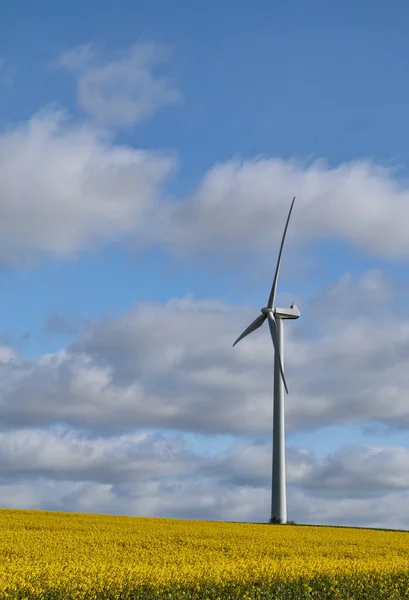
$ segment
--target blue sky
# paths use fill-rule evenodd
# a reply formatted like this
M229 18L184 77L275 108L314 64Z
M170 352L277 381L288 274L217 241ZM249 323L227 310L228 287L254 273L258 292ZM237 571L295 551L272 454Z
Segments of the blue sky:
M298 194L285 250L279 287L282 303L297 301L303 314L289 334L289 348L313 343L314 333L310 313L347 272L352 280L339 292L356 298L357 309L339 305L345 324L367 318L362 294L382 291L382 301L368 299L376 318L385 323L390 315L388 300L393 297L396 316L406 315L408 247L404 225L409 200L406 108L409 104L407 23L409 6L401 0L392 9L382 2L338 3L296 1L287 6L262 0L257 5L243 0L195 4L185 1L55 3L47 0L36 5L16 0L5 8L0 29L0 149L5 175L0 177L0 192L6 216L0 253L3 308L0 318L0 342L17 354L21 370L36 369L47 354L85 352L95 368L106 363L107 341L97 350L103 334L129 318L143 331L137 305L153 305L161 328L167 309L162 309L171 299L193 298L192 302L221 302L232 316L232 336L265 302L273 275L279 238L292 195ZM339 404L326 418L307 416L304 427L295 415L287 437L293 448L305 447L320 460L348 444L406 448L407 428L394 425L393 434L362 433L362 423L382 422L381 412L338 421ZM169 426L152 419L144 430L192 443L201 456L210 457L258 434L268 443L268 437L252 426L246 433L241 422L235 432L214 428L214 436L196 427ZM297 398L317 400L320 393L318 365L315 385L302 397L307 371L300 359L288 364L290 392L293 378ZM124 196L124 216L112 235L97 198L107 189L107 211L116 218L115 198ZM324 309L320 343L325 344L343 331L331 311ZM148 219L139 225L131 204L147 191ZM135 385L145 381L147 402L154 402L148 376L135 357ZM77 170L75 145L86 139L94 149ZM126 119L114 102L116 93L138 112ZM136 150L153 164L135 176ZM124 146L129 150L117 177L115 158ZM125 377L110 350L110 372ZM74 432L82 418L58 419ZM97 199L84 209L89 180ZM153 173L140 189L126 183L128 177L138 185L146 172ZM167 347L166 334L158 346L158 363ZM336 403L347 402L353 391L337 396ZM64 110L68 120L61 125L57 110ZM268 374L264 373L266 399L270 393ZM150 59L137 53L150 45ZM160 174L159 159L166 163L167 174ZM36 123L38 135L29 132L28 123ZM226 364L233 359L227 354L237 352L226 346ZM399 371L395 374L405 392L405 385ZM140 70L139 79L132 79L132 69Z
M117 133L117 141L141 147L176 150L180 167L169 183L172 194L189 194L212 164L233 158L275 155L309 160L323 157L331 164L369 157L384 163L398 163L403 177L407 168L406 132L403 119L409 99L406 76L408 42L404 23L409 11L404 1L396 4L392 15L381 2L329 6L327 2L296 3L290 7L263 1L255 11L249 2L210 2L200 9L190 3L140 2L96 3L90 1L66 6L44 1L39 9L18 1L7 7L2 29L0 53L12 73L12 83L5 85L2 107L3 129L18 123L53 102L65 107L77 118L83 117L76 103L76 88L69 75L51 66L63 51L92 40L108 54L143 40L169 44L173 52L172 69L185 98L181 107L167 107L153 119L139 124L130 131ZM67 265L48 261L36 271L7 272L3 275L9 307L20 312L12 318L21 333L23 311L25 331L37 326L50 310L74 310L86 309L80 316L91 317L85 306L90 304L97 313L125 308L139 298L162 299L191 292L201 296L213 295L235 301L224 281L196 271L199 266L179 268L176 276L165 255L153 252L136 264L117 247ZM365 269L374 262L344 249L331 249L327 277L337 277L341 269ZM252 292L235 277L243 302L253 300ZM32 307L20 306L19 299L38 288ZM103 282L114 277L116 284L106 293ZM163 287L157 277L147 274L151 270L167 278ZM260 293L269 287L268 281L259 283ZM83 285L92 277L92 286Z
M155 41L172 46L174 56L172 71L181 86L185 100L183 108L165 110L154 119L137 127L126 139L137 142L139 146L177 149L182 164L176 185L183 190L189 189L214 162L226 160L237 154L248 156L262 154L306 158L324 156L332 164L358 157L373 157L383 161L407 161L406 130L402 122L408 102L406 22L409 10L405 2L395 2L393 12L381 2L359 3L345 2L334 7L325 2L294 3L290 6L261 1L255 10L250 2L209 2L200 7L182 1L170 5L162 1L102 3L92 2L64 5L43 1L40 8L17 1L8 6L3 20L1 51L16 71L13 85L3 99L4 120L13 122L26 118L50 102L60 102L76 113L75 89L67 74L52 71L48 66L64 50L92 40L108 51L125 48L140 40Z

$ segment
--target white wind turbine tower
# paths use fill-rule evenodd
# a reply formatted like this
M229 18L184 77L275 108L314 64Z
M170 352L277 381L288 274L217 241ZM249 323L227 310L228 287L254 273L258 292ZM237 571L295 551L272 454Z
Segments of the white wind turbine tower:
M301 314L294 303L289 309L274 308L279 269L284 242L295 199L294 197L291 204L284 231L279 252L276 269L267 307L261 309L261 313L238 338L233 345L234 346L242 339L257 329L268 319L269 326L274 349L274 392L273 415L273 443L272 476L271 522L287 523L286 491L285 450L284 405L284 386L288 395L288 391L283 368L284 345L283 334L283 319L298 319Z

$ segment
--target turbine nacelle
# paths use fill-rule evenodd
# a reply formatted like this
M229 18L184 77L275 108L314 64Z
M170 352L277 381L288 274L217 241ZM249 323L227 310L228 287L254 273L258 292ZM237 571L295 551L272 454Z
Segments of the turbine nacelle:
M274 310L274 314L276 318L287 319L296 319L300 317L300 312L296 305L292 304L290 308L286 309L282 308L276 308L272 310Z
M276 318L287 319L296 319L300 317L300 312L298 308L294 303L288 309L280 308L272 308L266 307L261 309L261 313L267 317L268 313L272 313Z

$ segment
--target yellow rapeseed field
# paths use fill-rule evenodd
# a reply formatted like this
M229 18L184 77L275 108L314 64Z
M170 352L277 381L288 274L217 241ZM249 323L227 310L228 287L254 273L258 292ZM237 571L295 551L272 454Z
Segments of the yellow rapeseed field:
M0 598L33 599L42 598L52 600L57 598L94 599L207 598L212 600L271 598L296 600L305 598L326 599L409 598L409 533L341 528L302 526L273 526L269 525L110 516L85 514L0 509Z

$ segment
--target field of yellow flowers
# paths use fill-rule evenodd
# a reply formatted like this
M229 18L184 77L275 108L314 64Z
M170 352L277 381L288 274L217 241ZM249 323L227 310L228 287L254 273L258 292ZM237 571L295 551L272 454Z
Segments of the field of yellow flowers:
M382 599L395 600L409 597L409 533L324 527L271 525L110 516L85 514L0 509L0 598L20 599L145 599L249 599Z

